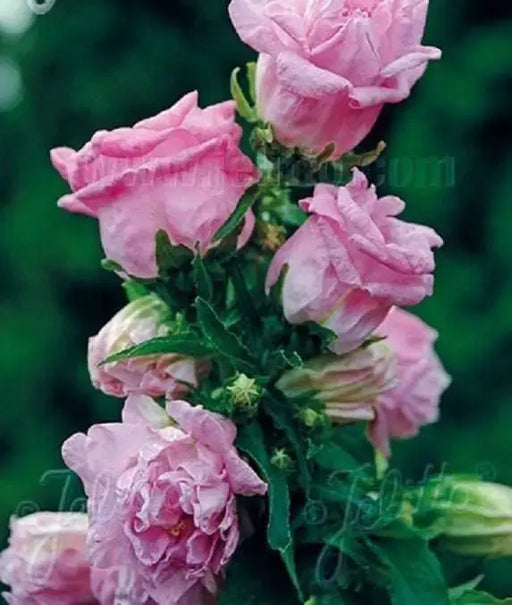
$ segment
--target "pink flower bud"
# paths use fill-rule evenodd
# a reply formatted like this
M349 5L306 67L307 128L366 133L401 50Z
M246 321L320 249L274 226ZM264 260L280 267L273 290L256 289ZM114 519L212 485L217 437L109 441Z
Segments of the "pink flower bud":
M395 370L393 351L383 342L379 342L342 356L328 354L309 360L303 368L287 371L275 385L289 397L302 397L313 396L324 403L326 414L335 422L343 423L361 420L374 420L377 399L380 394L394 386Z
M512 555L512 490L509 486L474 480L466 477L449 476L432 479L427 485L409 492L410 508L414 514L413 519L424 526L428 527L429 519L433 524L433 532L442 536L444 546L457 553L472 556L499 557L508 557Z
M170 319L168 306L155 295L150 295L138 299L130 303L114 316L89 343L88 366L93 385L107 394L117 397L125 397L130 393L139 393L157 397L165 395L180 396L188 392L190 386L197 387L200 379L207 375L209 368L208 362L179 354L154 355L136 358L100 365L107 358L124 350L154 338L165 335L170 331L166 321Z

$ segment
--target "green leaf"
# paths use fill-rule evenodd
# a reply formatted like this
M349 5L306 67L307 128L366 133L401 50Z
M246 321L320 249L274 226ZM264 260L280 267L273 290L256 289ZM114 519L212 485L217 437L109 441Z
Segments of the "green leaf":
M207 341L217 353L231 362L236 368L245 372L252 373L255 371L255 366L249 350L241 342L236 335L227 328L222 322L212 307L203 299L198 297L195 304L196 306L198 322Z
M260 425L254 422L241 427L238 439L238 447L251 457L257 465L268 483L269 517L268 531L267 535L269 544L272 549L279 551L302 603L303 597L295 566L293 542L290 523L290 496L286 477L283 472L272 465L266 447L263 432Z
M100 365L135 358L156 355L160 355L174 353L193 356L206 356L210 355L214 352L202 339L195 335L191 334L180 334L176 335L170 335L153 339L132 347L113 355L102 361Z
M465 592L474 591L483 580L485 575L480 575L472 580L463 584L449 589L449 596L452 601L457 599L464 595Z
M219 605L298 605L297 597L293 586L282 572L276 555L265 546L252 538L243 543L238 547L232 560L227 569L227 574L217 601Z
M300 369L304 367L304 362L300 355L295 351L288 352L280 349L279 353L283 358L286 364L292 368L296 369Z
M287 351L281 348L281 349L270 351L267 352L268 356L266 363L267 366L274 376L280 376L284 371L292 369L300 369L304 366L304 362L300 355L295 350ZM311 394L313 397L313 392Z
M203 260L199 254L196 254L192 263L193 267L194 281L196 286L196 290L199 296L209 301L213 295L213 283Z
M294 408L290 406L288 401L282 401L279 395L268 393L266 398L263 402L264 409L267 414L273 421L276 427L282 431L286 437L294 451L300 475L302 486L308 496L311 485L311 478L306 459L307 446L301 439L299 435L294 417Z
M330 442L332 443L325 443L313 457L319 466L328 470L335 471L345 471L349 472L359 469L361 465L347 450L340 445Z
M321 342L322 349L327 349L338 337L336 333L328 328L314 322L307 322L307 326L310 333L320 338Z
M419 538L400 540L384 539L369 543L372 550L385 568L386 588L390 594L392 605L449 605L448 592L439 561L430 549L427 542Z
M236 260L231 262L229 268L229 273L236 295L237 303L240 311L246 315L249 322L250 327L257 328L261 323L261 317L257 310L245 280L244 274L238 262Z
M453 605L512 605L512 598L499 599L487 593L474 590L470 590L453 599L449 602Z
M331 442L337 445L350 454L351 457L359 462L359 467L366 466L370 466L373 475L374 470L373 466L370 462L374 456L374 450L367 438L366 433L366 428L364 423L354 423L350 425L337 425L333 426L328 438L325 442Z
M254 187L249 190L239 203L237 207L225 223L217 232L214 236L212 241L214 243L224 239L235 233L244 219L246 214L256 202L258 196L256 187Z
M168 234L164 230L159 230L155 237L156 260L160 275L165 275L167 272L180 269L192 260L193 256L190 250L189 250L183 246L175 246L171 244Z
M238 77L240 70L239 66L232 71L230 82L231 93L232 97L235 101L238 113L246 120L251 123L253 123L257 121L256 113L247 100L238 80Z

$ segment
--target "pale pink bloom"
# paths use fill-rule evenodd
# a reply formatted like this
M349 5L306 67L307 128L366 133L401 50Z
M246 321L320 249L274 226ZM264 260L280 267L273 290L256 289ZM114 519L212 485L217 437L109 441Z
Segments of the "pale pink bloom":
M395 385L396 372L393 352L384 341L380 341L366 347L355 350L346 355L325 354L310 360L302 367L285 372L275 385L288 397L314 397L325 405L325 412L335 423L346 423L356 421L369 421L375 419L375 409L379 395Z
M129 603L173 605L205 605L212 601L225 567L238 545L239 531L236 503L236 495L252 496L266 494L266 485L239 456L234 446L236 427L230 420L182 401L167 402L167 413L148 397L131 395L127 400L121 424L94 425L87 434L75 434L63 446L64 461L82 478L89 501L90 530L88 542L94 592L102 602L111 603L115 597Z
M336 144L335 158L352 149L368 134L385 103L396 103L408 97L412 87L425 71L428 61L441 58L439 49L421 45L429 0L232 0L229 8L232 21L242 40L260 53L257 75L257 101L260 116L272 124L279 140L285 145L319 152L332 142Z
M89 339L88 356L89 373L94 386L109 395L117 397L125 397L130 393L146 394L155 397L167 395L177 398L184 395L193 387L197 387L200 380L208 374L209 365L207 361L173 353L162 355L154 355L134 358L101 365L104 360L117 353L154 338L169 334L169 308L156 295L148 295L129 303L106 324L97 335Z
M215 234L233 212L245 190L258 180L256 168L238 147L242 132L234 120L234 102L226 102L201 110L197 104L197 93L189 93L171 108L130 128L122 128L112 131L100 131L78 152L68 148L56 148L51 153L52 162L59 172L69 183L73 193L65 196L58 202L61 207L95 217L99 220L102 243L107 258L119 264L126 273L142 278L157 276L155 253L155 235L160 230L165 231L174 245L182 245L205 254ZM250 236L255 221L251 212L247 217L239 242L242 246Z
M315 187L314 197L301 201L301 207L311 215L276 254L270 266L267 278L267 289L276 283L283 269L287 267L282 293L285 316L293 324L313 321L322 324L337 334L338 338L331 347L334 352L341 354L356 348L380 325L393 305L416 305L425 297L432 294L433 284L434 257L431 248L442 245L442 239L430 228L405 222L396 218L404 209L405 203L394 195L378 199L374 186L369 187L367 178L355 168L352 180L345 188L322 184Z
M390 455L390 439L402 439L415 436L423 425L436 422L439 415L439 403L441 395L449 386L451 381L434 350L434 345L438 333L413 315L395 307L390 313L381 326L376 330L376 334L386 338L386 343L393 349L397 366L397 382L394 388L379 396L376 421L369 427L372 443L386 455Z
M91 605L96 603L90 589L90 570L86 555L87 515L78 513L60 513L40 512L21 518L12 518L11 523L11 534L8 547L0 556L0 581L11 587L11 592L3 595L9 605Z

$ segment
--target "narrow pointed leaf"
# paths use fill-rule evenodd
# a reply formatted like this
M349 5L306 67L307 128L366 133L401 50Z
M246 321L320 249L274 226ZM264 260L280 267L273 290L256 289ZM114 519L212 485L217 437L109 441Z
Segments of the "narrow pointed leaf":
M222 227L216 233L213 238L214 243L224 239L235 233L240 226L245 217L245 216L257 200L257 194L255 190L251 189L246 194L239 203L237 207Z
M251 373L255 371L255 365L250 353L246 346L242 344L238 337L226 327L206 300L198 297L196 303L198 322L208 345L220 355L228 360L239 370Z
M195 281L196 289L198 295L208 301L213 297L213 285L211 277L209 274L202 257L197 253L193 261L194 283Z
M268 538L269 546L273 549L279 551L292 581L302 603L304 600L295 565L293 541L290 522L290 497L288 485L285 475L271 463L265 444L263 432L260 425L254 422L241 428L238 440L238 447L252 458L260 470L268 484L269 513Z
M111 356L104 360L100 365L121 361L129 359L154 355L162 355L174 353L193 356L205 356L213 354L213 349L206 344L203 339L195 335L184 334L182 335L170 335L153 339L127 349Z
M164 230L159 230L156 235L155 240L156 259L158 268L161 275L166 273L171 270L176 270L181 268L191 261L193 257L191 251L182 246L175 246L171 244L168 234Z

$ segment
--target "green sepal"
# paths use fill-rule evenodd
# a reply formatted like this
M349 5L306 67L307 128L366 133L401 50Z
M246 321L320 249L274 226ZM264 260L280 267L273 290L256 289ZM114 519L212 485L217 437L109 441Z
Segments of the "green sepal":
M311 334L318 337L321 342L321 346L322 350L328 349L331 344L336 341L338 337L336 333L330 329L323 326L314 322L308 322L304 325L306 325L308 329Z
M176 246L170 243L168 234L164 230L160 230L156 233L155 240L155 252L157 265L160 276L164 276L170 271L179 270L192 261L193 255L191 251L183 246Z
M230 82L231 95L235 102L238 113L246 120L250 123L254 123L257 122L257 115L255 110L248 101L239 83L238 76L240 72L240 68L238 67L232 71Z
M116 262L109 259L102 259L101 264L101 266L104 270L113 272L118 273L124 273L124 271L121 265Z
M144 285L133 280L123 282L122 286L125 291L126 296L129 302L132 302L147 295L151 293Z
M249 92L253 103L256 103L257 99L256 79L257 67L257 62L249 62L246 64L247 74L247 78L249 86Z
M232 235L237 233L237 229L239 229L247 213L255 203L257 201L258 195L257 188L253 187L247 191L245 195L237 206L235 210L224 224L213 237L212 242L215 243L225 239Z

